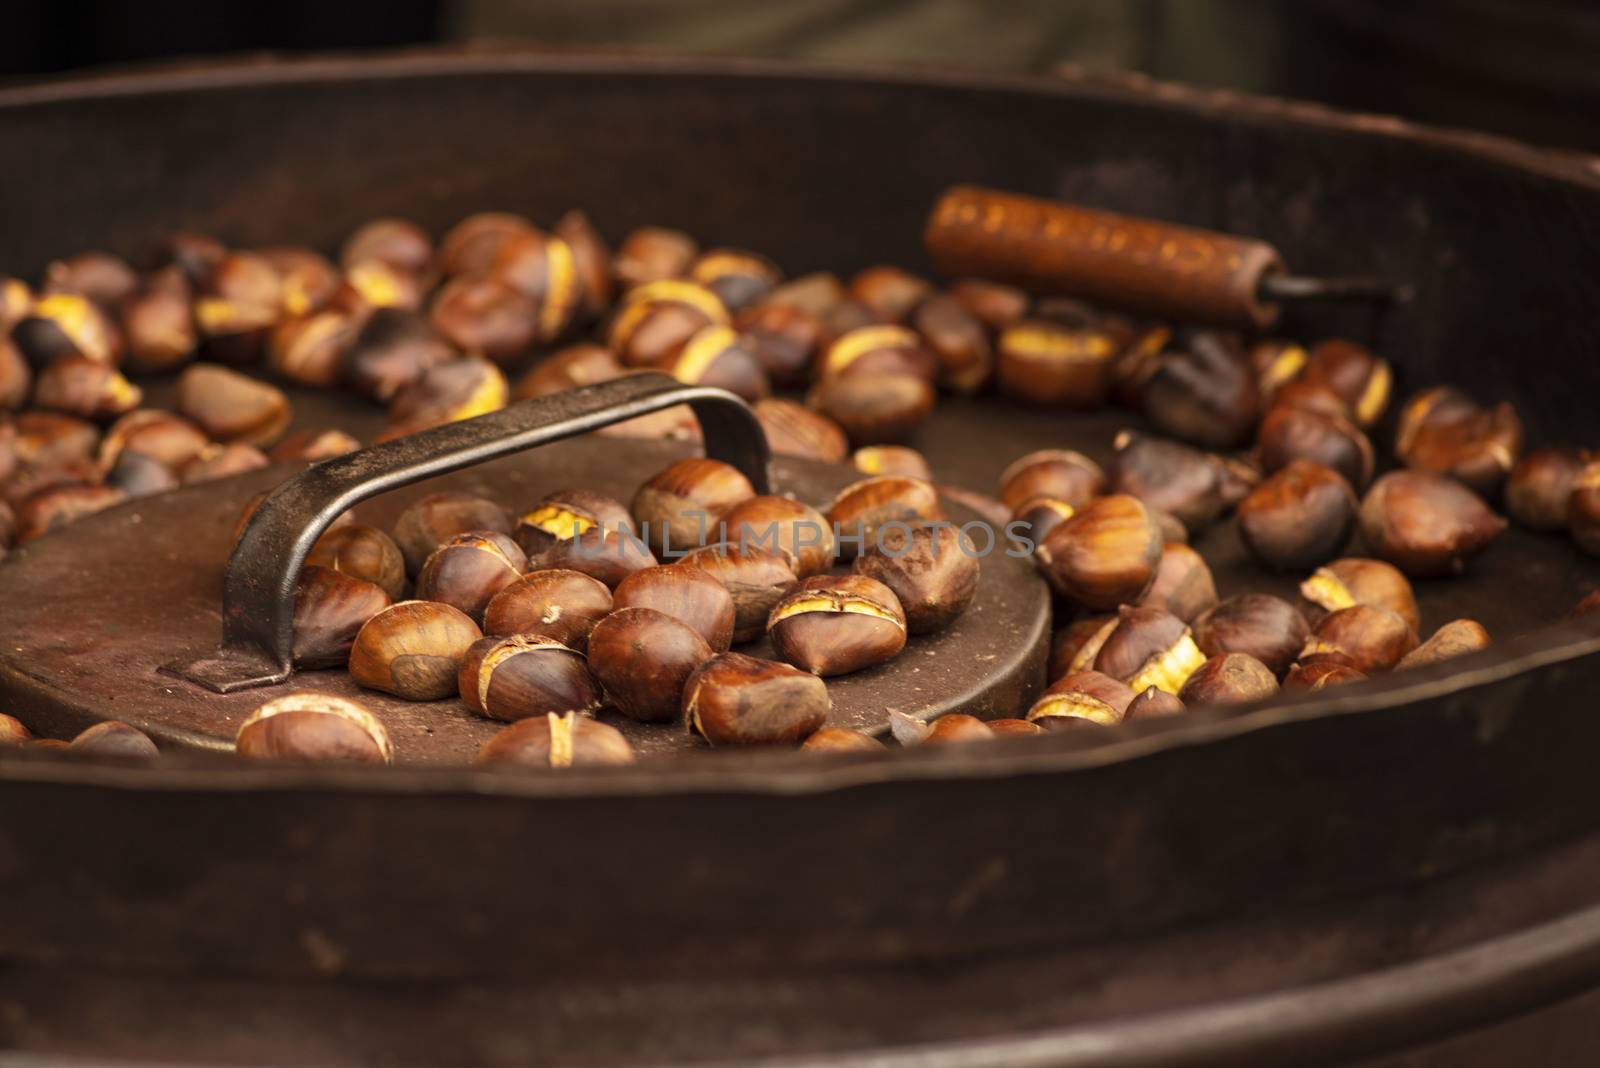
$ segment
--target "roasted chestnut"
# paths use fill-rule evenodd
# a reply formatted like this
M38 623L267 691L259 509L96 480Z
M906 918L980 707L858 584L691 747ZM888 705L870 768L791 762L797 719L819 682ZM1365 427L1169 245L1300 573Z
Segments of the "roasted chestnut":
M16 543L22 544L70 524L76 520L126 501L127 494L115 486L72 483L45 486L31 493L16 504Z
M113 720L101 722L82 731L68 744L67 749L75 753L126 758L147 759L159 756L159 750L151 739L142 731L125 723Z
M689 458L675 463L653 476L640 487L632 502L631 511L641 536L664 559L697 548L712 540L711 534L716 519L734 505L756 495L748 479L736 468L720 461L702 458Z
M1341 658L1321 656L1294 665L1283 680L1282 689L1288 691L1320 690L1328 686L1360 681L1367 678L1365 674L1343 662Z
M818 366L818 376L823 378L859 375L911 375L931 382L938 376L938 365L936 359L913 330L897 325L875 324L857 328L844 333L831 343L822 354Z
M1307 460L1295 460L1265 480L1240 503L1237 514L1240 536L1252 556L1267 569L1298 570L1324 563L1342 552L1356 526L1357 498L1344 478L1330 467Z
M273 699L258 707L238 730L235 745L238 754L253 758L348 762L393 763L393 745L381 721L361 703L331 695L312 692L296 692Z
M504 408L509 396L509 387L502 371L487 360L472 355L436 365L424 371L418 379L397 394L390 406L389 417L393 425L420 429L448 422L471 418Z
M27 361L7 337L0 333L0 411L21 409L30 395L33 373Z
M1000 334L996 344L996 377L1001 391L1025 403L1088 410L1104 406L1112 385L1112 366L1119 347L1111 334L1096 327L1075 327L1036 318L1015 323Z
M1115 613L1082 617L1054 631L1047 668L1047 677L1051 682L1073 672L1090 668L1104 641L1119 620Z
M201 281L194 309L208 358L235 365L252 363L260 357L267 333L285 314L283 275L266 256L245 252L230 252Z
M938 294L923 301L912 314L911 323L922 339L925 348L933 354L938 366L938 382L947 388L960 394L974 394L986 385L994 370L995 358L985 324L967 309L959 299L949 294Z
M786 386L797 385L806 380L814 358L828 336L827 327L819 317L803 308L780 302L765 300L740 312L734 322L749 349L760 363L773 383Z
M99 461L102 467L110 469L124 452L135 452L156 460L172 470L180 468L195 458L211 443L200 429L185 419L167 411L143 409L128 413L112 425L100 442Z
M824 752L882 752L886 749L881 741L863 732L849 728L824 726L811 734L800 746L801 750Z
M718 517L711 540L738 546L778 552L787 558L799 579L826 571L835 560L836 548L834 533L830 520L803 502L787 497L764 495L750 498L734 505Z
M1000 332L1024 317L1028 312L1029 298L1026 292L1013 286L980 279L962 279L950 284L949 294L991 331Z
M902 322L932 291L931 283L894 265L879 265L863 269L853 278L849 287L849 296L867 307L878 321L888 323Z
M1048 449L1030 453L1009 464L1000 476L1000 500L1013 512L1034 498L1045 497L1062 502L1074 509L1081 507L1105 491L1106 476L1098 464L1080 453L1068 450Z
M1396 447L1397 456L1411 469L1446 475L1462 482L1481 495L1488 496L1495 494L1520 457L1523 441L1523 426L1513 407L1504 402L1491 409L1481 409L1475 403L1464 409L1458 404L1442 403L1434 405L1425 415L1415 415L1408 419Z
M475 621L481 623L488 603L496 594L520 578L527 565L527 557L509 536L491 531L479 531L455 535L429 555L416 577L416 599L448 604L460 610Z
M1067 600L1088 611L1106 611L1138 601L1153 583L1166 539L1146 506L1135 497L1114 494L1090 502L1054 528L1035 549L1035 560L1053 589Z
M947 713L926 725L926 730L917 744L959 744L992 740L996 736L989 724L970 715L959 713Z
M347 271L360 264L372 261L384 263L400 272L419 277L425 275L432 269L434 253L432 241L426 232L414 223L401 218L376 218L360 226L345 239L340 252L340 264Z
M879 581L860 575L838 577L819 575L804 580L775 606L768 622L768 634L779 657L818 676L841 675L892 660L905 646L907 632L904 612L893 591Z
M193 316L191 287L177 267L167 267L149 277L140 290L123 299L120 309L128 366L138 373L152 374L173 371L192 360L196 355L198 335Z
M569 328L576 318L583 295L578 280L575 257L570 246L560 238L531 227L507 239L499 247L489 273L491 277L520 293L534 304L535 342L542 343L553 341Z
M1331 613L1316 624L1300 654L1301 661L1323 654L1341 654L1350 659L1350 666L1367 675L1392 668L1405 656L1418 647L1417 635L1410 625L1393 612L1372 605L1359 604Z
M142 400L142 391L126 379L111 365L76 354L66 354L54 360L37 375L34 385L33 404L38 408L57 411L87 419L107 421L132 411Z
M260 249L255 252L278 272L282 305L280 314L289 318L302 317L321 309L332 299L341 285L341 276L331 263L319 253L304 247L280 246Z
M1035 736L1043 733L1043 729L1036 723L1018 718L1008 717L984 722L994 736Z
M1325 387L1339 397L1358 426L1369 429L1381 418L1389 403L1392 386L1392 372L1388 363L1356 343L1346 340L1335 339L1322 342L1312 348L1305 367L1298 381L1310 386Z
M483 497L460 493L439 493L425 496L408 507L397 520L393 533L394 540L401 550L409 573L415 574L434 550L456 535L476 531L510 534L513 528L511 515L498 504Z
M1259 660L1245 653L1226 653L1209 658L1192 673L1177 696L1186 708L1243 703L1266 699L1279 690L1278 677Z
M624 368L611 351L599 345L582 343L564 348L538 363L517 382L512 395L514 400L525 400L617 378L624 373Z
M344 384L372 400L386 404L420 380L431 368L455 359L459 354L426 320L414 312L398 308L380 308L367 317L341 356L339 378Z
M27 283L17 278L0 276L0 335L7 335L15 324L25 317L33 305L35 297Z
M78 463L87 463L93 459L101 439L100 431L94 424L79 418L58 413L31 410L22 412L14 421L15 435L12 444L16 460L35 470L62 469Z
M819 678L789 665L727 651L702 663L688 678L682 695L683 711L689 729L714 745L771 745L797 743L823 726L832 707L826 684Z
M703 253L694 259L685 272L690 280L706 287L716 294L730 312L737 312L756 303L781 281L782 273L769 259L756 253L736 249L718 248Z
M933 480L933 473L925 457L915 449L897 445L875 445L857 449L850 457L852 465L863 474L870 476L886 475Z
M635 607L651 608L680 620L700 634L715 652L727 651L732 642L736 613L732 595L714 576L688 563L674 563L640 570L627 577L615 588L613 601L616 609Z
M1306 349L1297 343L1280 338L1264 338L1251 345L1248 355L1250 363L1255 373L1259 391L1263 405L1270 406L1278 390L1297 378L1303 371L1309 355Z
M48 264L45 270L42 290L44 294L73 293L89 298L102 308L112 308L137 287L139 278L129 264L119 257L105 251L88 251Z
M502 366L514 364L532 348L540 336L540 309L534 301L518 290L490 276L465 275L450 279L434 295L429 310L429 320L434 329L449 343L463 352L480 356Z
M552 229L571 249L580 291L579 319L584 320L595 319L610 306L615 286L613 274L611 250L593 226L585 213L580 210L572 210L563 215Z
M645 722L667 722L680 715L683 686L696 668L715 654L697 631L670 615L648 608L622 608L600 621L589 634L587 658L590 670L605 692L606 703L632 719Z
M1094 669L1069 673L1051 684L1029 709L1027 720L1042 725L1046 730L1069 729L1086 725L1113 726L1121 722L1136 693L1124 683Z
M32 304L27 313L10 330L10 340L34 368L43 368L59 357L73 354L113 366L120 363L123 351L123 339L120 332L103 311L85 296L67 293L44 295Z
M724 389L752 402L768 395L772 389L764 368L750 348L731 327L715 324L703 328L690 337L676 353L662 361L659 369L686 384L695 384Z
M1396 565L1409 576L1430 576L1464 571L1468 560L1482 550L1505 529L1506 521L1489 509L1477 495L1460 483L1439 475L1413 471L1395 471L1380 477L1367 492L1360 509L1360 527L1365 544L1373 554Z
M1470 653L1488 647L1491 643L1490 636L1483 626L1475 621L1466 619L1458 619L1445 624L1436 630L1434 634L1398 662L1395 668L1402 669L1423 666Z
M1276 406L1263 419L1257 436L1256 453L1264 472L1271 475L1295 460L1309 460L1333 468L1358 490L1365 487L1373 477L1376 457L1369 439L1358 427L1344 417L1302 408Z
M660 368L682 349L693 336L707 326L730 324L728 312L714 292L701 285L676 279L664 279L641 285L627 292L609 330L607 344L627 366L639 368Z
M272 463L306 461L318 462L357 451L362 444L347 432L334 428L318 430L307 430L291 434L278 442L267 454Z
M1590 462L1575 478L1568 503L1567 520L1569 532L1580 549L1591 555L1600 555L1600 462Z
M508 636L487 636L473 643L464 654L456 677L461 700L471 709L494 720L511 721L550 714L585 713L600 707L600 692L582 654L544 635L520 634Z
M660 227L641 227L628 235L617 250L613 263L615 278L627 290L661 280L678 278L686 272L698 253L698 245L692 237L682 231Z
M1420 629L1420 617L1411 584L1399 569L1383 561L1360 558L1347 558L1334 561L1318 569L1300 585L1300 592L1314 618L1360 603L1388 609L1401 617L1414 630Z
M504 588L491 599L485 611L484 632L489 635L531 634L553 639L579 652L586 652L589 633L597 623L613 610L612 592L599 580L576 571L560 569L531 572Z
M1193 623L1195 642L1206 658L1232 652L1246 653L1265 664L1276 676L1282 677L1304 648L1310 631L1305 619L1293 604L1268 594L1247 593L1223 601L1199 616Z
M707 546L690 553L683 561L714 577L732 596L735 608L733 643L742 643L758 639L765 633L766 623L773 607L799 580L789 556L781 552L733 542Z
M520 215L503 212L479 212L461 219L440 240L436 259L439 270L446 275L483 274L491 268L502 247L512 239L533 229L532 222Z
M1151 422L1164 434L1210 449L1231 449L1245 444L1255 429L1260 403L1255 373L1236 336L1212 330L1191 330L1184 333L1182 351L1164 353L1141 389L1140 404Z
M1027 499L1011 514L1005 527L1013 540L1019 543L1026 552L1032 552L1061 522L1075 514L1075 509L1065 502L1046 496Z
M287 430L292 418L291 406L285 394L274 386L215 364L201 363L186 368L178 378L175 396L178 411L200 427L212 438L221 443L240 443L258 446L271 445Z
M837 534L838 555L847 559L877 544L884 528L913 527L944 518L937 487L925 480L895 476L877 476L858 481L844 488L827 507L825 517Z
M1123 717L1125 721L1132 722L1142 720L1162 718L1183 713L1186 709L1184 702L1177 696L1154 686L1150 686L1134 697L1127 707Z
M1546 448L1532 451L1524 455L1508 476L1504 489L1505 509L1517 523L1530 529L1545 531L1561 530L1567 526L1568 508L1575 482L1589 460L1586 451L1570 448Z
M878 374L857 373L823 378L808 394L808 403L843 428L851 441L858 445L904 441L927 420L935 404L935 391L929 381L917 375L900 373Z
M1119 610L1117 623L1104 638L1093 663L1093 669L1125 683L1136 693L1152 686L1177 694L1190 675L1206 659L1194 641L1190 628L1181 619L1157 607L1124 607Z
M1137 497L1151 508L1172 514L1191 533L1201 531L1250 491L1254 474L1195 448L1174 441L1123 431L1115 439L1116 454L1108 468L1109 491Z
M32 733L16 718L0 712L0 745L20 745L32 739Z
M608 766L627 765L634 762L634 753L626 738L616 728L587 716L571 712L561 715L553 713L522 719L502 729L481 747L476 760L477 764L510 764L535 767L560 768L578 766Z
M193 485L228 477L268 466L269 460L264 452L252 445L237 442L224 445L210 445L197 456L182 467L179 473L182 485Z
M931 633L948 625L968 609L977 592L981 566L975 549L957 527L946 524L931 527L887 529L882 532L877 542L856 558L853 572L879 581L893 591L903 609L907 631L911 634Z
M267 363L275 374L299 385L318 388L330 388L339 381L346 352L352 347L363 326L363 318L340 308L328 307L300 316L283 320L272 329L266 345Z
M549 493L534 508L519 519L513 535L518 544L531 559L546 551L556 543L596 528L632 533L635 529L627 508L614 498L584 489L570 488Z
M556 543L532 561L533 569L569 569L591 576L613 590L628 576L640 570L657 566L656 558L636 535L623 531L606 530L598 527Z
M293 660L296 667L306 669L338 667L347 663L356 636L367 621L392 603L392 597L374 583L326 567L308 564L301 569L297 582L293 623Z
M398 599L404 591L406 576L404 558L398 546L388 535L373 527L352 523L329 528L318 540L306 558L305 563L331 569L376 585L393 599Z
M406 700L424 701L439 700L456 692L458 668L468 648L483 636L478 626L465 614L449 605L424 601L400 601L369 619L356 636L348 666L351 676L363 687L387 692Z
M1154 581L1139 602L1142 606L1162 608L1189 624L1218 603L1218 594L1210 567L1199 553L1184 543L1169 543L1164 546Z

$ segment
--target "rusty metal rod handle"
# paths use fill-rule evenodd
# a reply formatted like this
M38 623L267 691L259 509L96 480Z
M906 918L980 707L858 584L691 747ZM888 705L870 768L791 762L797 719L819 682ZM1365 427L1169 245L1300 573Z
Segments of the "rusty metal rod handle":
M1286 270L1277 249L1263 241L978 187L960 186L948 190L935 205L926 227L925 244L936 266L949 277L978 277L1015 284L1034 291L1065 294L1157 316L1262 330L1276 322L1278 306L1262 294L1262 280Z
M167 666L167 671L222 693L282 682L292 674L293 618L297 580L304 560L317 540L336 518L361 501L397 488L681 404L689 404L702 425L706 455L738 467L760 494L768 492L768 447L763 430L749 407L735 395L719 389L683 384L663 374L639 374L514 404L489 414L433 428L316 464L278 487L259 507L240 536L227 568L223 600L223 645L217 652Z

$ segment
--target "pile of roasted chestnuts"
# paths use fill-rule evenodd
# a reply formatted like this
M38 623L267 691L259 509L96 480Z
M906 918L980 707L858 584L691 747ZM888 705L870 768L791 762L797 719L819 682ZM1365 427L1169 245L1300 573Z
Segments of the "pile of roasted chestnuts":
M417 501L389 531L345 519L321 537L300 577L294 625L297 667L345 669L361 687L412 701L456 700L505 727L482 748L481 761L556 766L631 762L631 746L596 710L688 730L711 745L798 744L809 750L879 750L879 739L829 725L828 678L888 662L917 636L950 625L975 597L982 563L943 516L942 498L974 508L1006 542L1027 547L1058 600L1048 689L1014 719L892 717L890 736L903 746L1088 729L1348 682L1481 649L1490 638L1473 620L1446 621L1425 639L1410 578L1458 573L1506 527L1491 501L1530 530L1565 530L1587 552L1600 555L1600 463L1575 447L1526 452L1517 413L1438 386L1402 404L1386 474L1371 436L1392 404L1389 363L1354 341L1294 342L1136 319L974 278L942 286L893 266L792 278L755 251L702 247L683 231L644 227L612 249L580 211L543 228L521 215L489 212L466 217L438 240L404 219L376 219L351 234L334 260L306 247L234 249L199 233L171 234L141 269L109 253L89 252L51 264L38 286L0 277L0 551L132 498L291 460L326 460L363 444L337 427L287 434L294 417L287 387L344 389L388 410L383 440L578 386L651 369L731 391L751 402L775 453L854 465L864 477L828 502L759 495L738 470L710 459L685 459L651 476L627 502L577 486L528 503L440 493ZM1082 411L1119 403L1154 431L1121 433L1105 466L1076 451L1046 450L1016 459L992 496L938 483L926 459L903 443L930 415L941 391L969 394L993 388L1021 403ZM302 689L267 700L238 731L237 751L249 756L389 762L396 757L380 716L356 701ZM1222 599L1192 536L1229 516L1260 567L1302 577L1300 604L1252 591ZM71 749L149 756L155 748L134 728L108 722L70 742ZM604 433L695 440L700 428L684 408L610 427ZM173 411L144 407L140 380L177 375ZM0 742L28 742L24 726L0 715Z

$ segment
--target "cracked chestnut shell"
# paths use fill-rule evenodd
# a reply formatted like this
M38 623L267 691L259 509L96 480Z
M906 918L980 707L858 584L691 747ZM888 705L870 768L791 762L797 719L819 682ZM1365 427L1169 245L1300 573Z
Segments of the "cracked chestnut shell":
M526 556L508 536L490 531L457 534L430 554L417 576L415 592L417 599L445 603L457 608L477 622L482 623L485 608L494 595L518 579L526 568Z
M769 745L798 743L823 726L832 708L826 684L816 676L786 664L737 653L722 653L701 664L690 676L683 690L683 712L689 729L714 745Z
M1512 405L1504 402L1486 410L1476 405L1442 402L1406 421L1396 447L1396 453L1408 468L1454 477L1485 497L1494 495L1519 459L1523 442L1523 426Z
M927 480L897 476L877 476L855 482L841 490L825 510L825 520L837 533L836 553L840 558L848 559L878 544L884 531L906 527L915 528L925 523L945 519L937 487Z
M1344 558L1319 568L1301 584L1300 590L1313 620L1320 619L1321 615L1360 603L1370 604L1394 612L1416 631L1420 628L1420 616L1411 583L1399 569L1383 561L1361 558Z
M1051 684L1029 709L1026 719L1049 730L1070 729L1086 725L1113 726L1121 722L1136 692L1121 681L1096 670L1083 670L1066 675Z
M1276 675L1256 658L1245 653L1225 653L1208 659L1193 672L1177 696L1185 707L1246 703L1265 699L1278 692L1279 686Z
M1518 524L1530 529L1545 531L1563 530L1567 524L1569 504L1576 481L1588 462L1588 454L1582 450L1567 448L1548 448L1529 451L1511 471L1504 488L1504 501L1507 512Z
M1506 521L1491 511L1477 495L1460 483L1443 476L1413 471L1394 471L1379 478L1369 490L1360 508L1360 527L1365 543L1372 554L1393 564L1413 578L1463 572L1469 559L1487 547L1506 528Z
M38 374L34 383L33 405L37 408L52 410L90 420L107 421L123 415L138 407L143 397L142 390L126 379L112 365L77 354L67 354L55 359Z
M765 633L766 623L773 607L800 579L787 555L754 546L735 543L722 543L704 547L688 555L684 561L712 576L728 590L735 605L734 644L757 640Z
M691 673L715 653L695 629L668 615L650 608L620 608L599 622L590 633L587 656L589 668L604 691L607 704L632 719L643 722L667 722L680 715L682 690Z
M1404 657L1418 647L1418 639L1414 630L1395 613L1372 605L1358 604L1329 614L1314 627L1300 655L1302 661L1323 655L1339 654L1349 658L1350 666L1363 673L1369 675L1392 668Z
M513 537L530 559L536 557L557 543L596 528L631 533L635 532L634 524L626 506L612 497L585 489L569 488L549 493L518 520Z
M480 748L476 763L484 765L516 765L545 768L561 768L577 766L615 766L632 764L635 758L631 745L617 728L571 711L562 715L552 713L522 719L500 730Z
M1080 607L1092 611L1106 611L1138 601L1153 583L1166 539L1147 507L1136 498L1125 495L1112 495L1094 500L1055 527L1035 549L1035 560L1056 593Z
M685 272L690 280L706 287L718 296L730 312L738 312L756 303L782 280L782 273L773 262L760 254L740 249L716 248L705 251L695 258Z
M380 720L360 702L321 693L299 692L278 697L259 706L238 730L235 743L237 753L250 758L377 763L393 763L393 747L387 732Z
M838 676L892 660L904 648L907 634L904 612L894 593L882 583L860 574L840 577L818 575L803 581L775 606L766 626L775 651L784 661L820 676Z
M461 699L470 709L495 720L512 721L549 714L586 713L600 706L600 691L590 672L584 655L547 636L528 634L485 637L473 643L464 653L456 679Z
M712 575L686 562L643 569L627 577L615 589L613 602L616 609L635 607L651 608L678 619L699 633L715 652L726 651L731 645L736 616L732 594Z
M925 634L942 629L964 613L976 595L981 569L975 548L956 527L946 525L908 530L885 531L882 546L875 546L855 559L853 572L879 581L892 590L902 606L909 634Z
M736 468L720 461L703 458L688 458L675 463L653 476L640 487L631 503L631 512L641 535L657 554L664 557L701 547L710 540L716 519L737 503L755 496L755 490L747 478Z
M836 548L832 525L829 519L803 502L787 497L765 495L750 498L734 505L719 517L711 534L712 541L779 553L788 559L798 578L806 578L827 570L835 560Z
M709 326L727 326L730 320L727 310L714 292L702 285L679 279L661 279L628 290L610 326L607 344L627 366L637 368L659 368L679 352L696 333Z
M349 662L349 672L358 684L411 701L435 701L458 692L457 670L468 648L483 636L478 626L467 615L448 605L424 601L402 601L371 617L356 636Z
M1075 509L1067 502L1046 496L1041 496L1027 499L1013 512L1005 526L1011 538L1023 547L1025 551L1032 552L1061 522L1075 514Z
M113 720L99 723L78 734L67 746L68 750L76 753L142 759L147 759L159 756L159 750L151 739L142 731L125 723Z
M1237 518L1241 538L1252 556L1265 567L1276 570L1299 570L1317 565L1336 557L1349 541L1356 524L1357 500L1347 481L1332 468L1306 460L1295 460L1262 482L1238 507Z
M306 558L306 564L325 567L374 584L395 600L404 592L406 577L404 558L398 546L389 536L372 527L353 522L328 529L318 540Z
M1297 382L1310 387L1323 387L1340 399L1356 424L1369 430L1386 412L1391 397L1393 376L1388 363L1365 348L1349 340L1331 339L1315 345Z
M1013 286L981 279L966 278L955 281L949 286L949 294L990 330L999 332L1026 316L1031 300L1026 292Z
M1235 472L1216 457L1179 442L1123 431L1116 436L1116 451L1107 473L1110 492L1135 496L1151 508L1171 514L1191 533L1201 531L1239 499Z
M439 242L436 257L438 269L446 275L480 274L488 270L504 244L513 238L532 229L532 223L523 216L505 212L479 212L464 217L446 232Z
M1163 354L1141 389L1140 405L1152 424L1166 435L1210 449L1231 449L1245 444L1255 429L1260 402L1255 374L1237 336L1218 331L1192 330L1184 332L1181 350Z
M612 251L583 211L574 209L564 214L552 228L555 235L565 241L571 250L580 292L579 319L584 322L597 318L610 306L615 287Z
M696 384L728 390L750 403L771 394L771 385L765 370L749 345L730 326L715 324L703 328L692 335L676 353L662 362L659 369L686 384Z
M819 358L817 372L819 378L840 378L858 375L909 375L930 382L937 378L939 369L936 358L924 345L916 332L900 325L876 324L856 328L844 333L827 346Z
M533 303L535 311L535 343L550 343L570 327L576 318L583 295L577 273L576 261L572 248L559 237L531 227L510 237L499 246L489 272L491 277L520 293Z
M1113 361L1120 349L1114 336L1099 327L1081 327L1035 318L1018 322L1002 331L996 343L996 377L1000 391L1028 404L1084 410L1103 408L1111 390Z
M1040 496L1063 502L1075 509L1085 505L1106 490L1106 475L1097 463L1080 453L1071 450L1049 449L1029 453L1012 462L1000 475L1000 501L1014 512L1027 502Z
M347 663L355 638L367 621L393 603L390 595L374 584L327 567L306 565L298 576L293 621L293 662L298 668L307 669L337 667Z
M1094 670L1123 682L1135 692L1154 686L1176 694L1205 658L1193 640L1191 629L1181 619L1157 607L1124 607L1119 610L1116 625L1105 635L1093 663Z
M371 400L387 404L416 383L432 368L457 358L459 354L426 319L414 312L398 308L381 308L371 312L340 357L338 377L345 385Z
M1492 641L1485 628L1474 620L1458 619L1442 625L1424 642L1401 659L1396 666L1396 670L1423 666L1470 653L1488 647Z
M1361 489L1371 482L1375 468L1375 453L1366 434L1344 417L1306 409L1280 405L1274 407L1262 421L1256 440L1256 454L1264 471L1271 475L1296 460L1307 460L1328 466L1343 476L1354 488Z
M10 341L35 369L42 368L61 356L76 354L114 367L121 362L124 344L121 333L105 313L93 302L82 295L67 293L47 294L36 300L10 330Z
M421 498L408 507L397 520L393 532L393 539L402 551L408 572L415 574L434 550L456 535L476 531L487 531L509 535L513 529L512 517L502 506L486 498L462 493L437 493Z
M614 591L622 581L635 572L657 566L658 561L637 537L628 533L596 528L557 542L531 562L530 570L565 569L581 572L598 580Z
M613 596L605 584L588 575L567 569L533 571L502 589L489 602L485 612L483 629L487 635L505 636L516 634L536 635L552 639L581 653L587 650L588 636L595 626L613 610Z
M1267 594L1247 593L1223 601L1197 618L1193 625L1196 644L1207 657L1233 652L1246 653L1265 664L1275 675L1281 677L1300 654L1310 633L1306 620L1295 606L1284 600Z

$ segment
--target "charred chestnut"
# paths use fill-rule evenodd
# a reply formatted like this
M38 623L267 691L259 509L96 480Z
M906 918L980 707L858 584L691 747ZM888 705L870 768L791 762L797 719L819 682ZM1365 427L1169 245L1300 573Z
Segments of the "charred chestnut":
M1360 527L1365 543L1374 555L1390 562L1411 576L1431 576L1463 571L1468 560L1482 550L1505 529L1506 521L1491 511L1476 494L1458 482L1442 476L1413 471L1395 471L1380 477L1369 490L1360 509Z
M543 635L519 634L505 637L489 636L476 641L464 652L456 678L462 701L473 710L492 719L512 721L551 714L586 713L600 706L600 694L583 654Z
M818 677L789 665L742 654L725 652L704 662L690 675L683 690L683 712L690 730L714 745L771 745L797 743L824 725L832 706L825 683Z
M1054 590L1072 603L1091 611L1105 611L1137 602L1153 583L1166 540L1145 504L1128 495L1114 495L1095 499L1054 528L1035 549L1035 560Z
M680 620L700 634L715 652L727 651L732 642L736 613L732 595L714 576L688 563L678 563L639 570L625 579L614 590L614 604L617 609L636 607L651 608Z
M403 601L391 606L369 619L356 636L347 668L357 683L411 701L435 701L457 692L457 673L468 648L483 636L478 626L465 614L449 605L424 601Z
M360 394L378 402L387 403L416 383L432 368L457 358L458 354L425 319L414 312L398 308L380 308L367 317L342 355L338 371L340 380Z
M929 633L946 627L965 611L976 595L981 568L976 553L957 528L948 524L931 527L884 530L879 543L871 546L854 561L853 572L876 580L891 589L901 604L909 634Z
M600 621L590 632L587 657L590 670L604 690L607 704L630 718L644 722L666 722L678 717L685 683L696 668L715 654L697 631L673 617L649 608L622 608Z
M245 757L272 759L393 763L393 747L385 727L371 711L356 701L320 693L298 691L263 703L241 726L235 739L236 752Z
M1248 593L1225 600L1198 617L1193 624L1196 644L1208 658L1231 652L1246 653L1265 664L1275 675L1281 677L1296 659L1305 645L1310 632L1305 619L1293 605L1279 598L1264 594Z
M766 627L775 650L783 660L819 676L841 675L882 663L899 654L906 642L905 614L894 593L882 583L862 575L839 577L820 575L805 580L775 605Z
M489 765L507 764L546 768L628 765L634 762L634 753L626 738L616 728L583 715L571 712L561 715L552 712L544 715L522 719L501 730L481 747L476 762Z
M499 592L519 579L527 565L526 556L510 537L490 531L464 533L452 537L428 556L416 578L416 599L450 604L480 624L489 601Z
M1351 666L1367 675L1392 668L1405 656L1418 647L1418 636L1407 623L1393 612L1370 605L1359 604L1329 614L1314 627L1300 655L1302 661L1324 654L1342 654L1350 659Z

